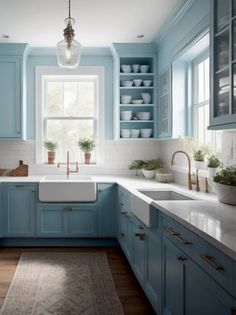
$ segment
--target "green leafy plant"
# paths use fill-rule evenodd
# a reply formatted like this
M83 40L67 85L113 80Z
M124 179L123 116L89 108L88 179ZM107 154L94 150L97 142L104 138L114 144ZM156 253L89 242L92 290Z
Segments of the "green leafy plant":
M201 162L205 160L205 156L206 157L208 153L209 155L210 150L208 146L202 145L204 146L200 146L194 149L193 150L193 159L196 161L201 161Z
M207 145L201 145L198 140L197 140L192 137L185 136L187 137L179 137L180 142L184 145L187 150L193 154L193 159L196 161L204 161L207 155L211 153L212 152L211 148Z
M231 166L224 169L222 169L218 172L217 173L213 180L217 183L224 184L222 185L236 186L236 166Z
M78 144L81 150L86 153L89 153L94 150L95 146L96 146L95 144L95 140L91 138L88 138L84 137L79 139Z
M208 167L211 168L219 168L217 167L221 166L222 163L220 159L217 155L213 154L212 154L207 157L208 163Z
M49 151L50 152L55 152L58 147L58 143L54 141L48 140L44 142L44 145L45 149Z
M161 168L162 166L162 162L158 159L154 160L150 160L144 161L144 163L142 167L142 169L147 170L156 170Z
M145 163L144 161L140 160L135 160L131 162L129 166L129 169L132 170L137 170L142 169L142 168Z

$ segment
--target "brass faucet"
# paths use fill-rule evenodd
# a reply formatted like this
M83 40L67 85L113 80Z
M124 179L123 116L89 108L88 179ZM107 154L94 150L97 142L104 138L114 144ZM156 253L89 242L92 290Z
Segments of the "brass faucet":
M189 156L186 152L179 150L177 151L175 151L172 156L171 163L171 165L174 165L174 160L175 156L177 153L181 153L185 155L187 157L188 163L188 189L191 190L192 190L192 186L191 173L191 161Z
M69 160L69 151L67 151L67 158L66 167L66 171L67 179L69 179L69 174L72 173L78 173L79 171L78 162L75 162L76 167L74 171L71 171L70 168L70 164L71 164ZM64 163L59 162L57 166L59 169L60 165L66 164Z

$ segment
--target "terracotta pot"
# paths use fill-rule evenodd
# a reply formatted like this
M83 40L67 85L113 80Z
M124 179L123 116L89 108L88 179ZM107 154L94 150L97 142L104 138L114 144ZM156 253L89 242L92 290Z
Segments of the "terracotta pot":
M84 154L85 158L85 164L90 164L91 154L90 152L87 152Z
M54 164L55 163L55 159L56 153L52 151L48 151L48 164Z

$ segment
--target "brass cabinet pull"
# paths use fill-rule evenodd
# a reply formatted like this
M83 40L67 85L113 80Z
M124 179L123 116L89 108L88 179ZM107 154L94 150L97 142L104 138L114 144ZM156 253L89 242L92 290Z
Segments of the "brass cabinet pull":
M130 217L128 213L129 212L121 212L121 213L125 218L129 219Z
M178 258L178 260L183 262L184 261L188 259L184 256L178 256L177 260Z
M138 237L139 237L139 239L143 241L144 239L145 241L145 233L135 233L135 236Z
M166 227L165 229L169 234L173 236L179 241L183 244L188 245L188 244L192 244L192 243L188 241L183 239L181 236L181 234L173 230L172 228Z
M121 212L122 215L127 215L128 212Z
M175 238L183 244L186 245L192 244L192 243L188 241L183 239L180 235L181 234L176 234L172 236L176 237Z
M70 212L68 211L72 211L72 208L70 207L65 207L64 210L65 211Z
M224 270L224 268L223 267L218 265L213 261L213 257L207 254L200 254L200 257L204 260L215 269L218 270Z

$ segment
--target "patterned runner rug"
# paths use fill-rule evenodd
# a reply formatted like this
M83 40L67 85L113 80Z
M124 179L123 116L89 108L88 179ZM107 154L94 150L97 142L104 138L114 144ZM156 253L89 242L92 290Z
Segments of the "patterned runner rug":
M96 315L124 315L123 310L116 292L106 255L105 253L24 253L21 257L6 297L0 312L1 315Z

